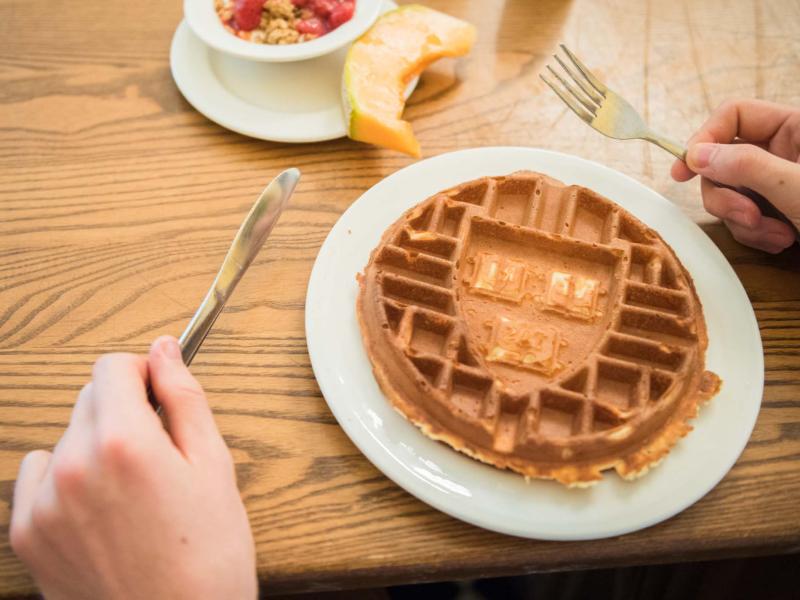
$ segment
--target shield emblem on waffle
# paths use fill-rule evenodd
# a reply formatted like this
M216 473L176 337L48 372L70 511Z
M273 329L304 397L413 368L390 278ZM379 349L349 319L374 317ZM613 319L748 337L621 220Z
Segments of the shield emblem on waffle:
M528 230L497 220L477 215L466 221L465 243L461 247L459 277L462 291L458 301L465 320L470 346L511 392L522 393L529 388L532 376L544 383L576 365L582 365L598 344L612 314L607 307L618 294L624 253L618 249L576 245L574 241L550 238L533 229Z
M595 482L604 468L615 467L622 476L634 476L665 455L676 439L691 429L685 421L695 414L697 401L714 393L719 381L703 370L706 337L701 308L689 276L660 237L613 202L586 188L566 186L543 175L524 172L505 177L483 178L437 194L408 212L386 232L360 280L359 315L368 352L379 382L391 402L429 435L482 460L535 477L551 477L568 484Z

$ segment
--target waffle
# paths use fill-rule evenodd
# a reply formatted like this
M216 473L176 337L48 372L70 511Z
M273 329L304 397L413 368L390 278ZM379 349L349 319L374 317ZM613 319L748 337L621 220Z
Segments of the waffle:
M690 276L662 237L610 200L589 189L565 184L535 172L517 172L508 176L477 179L434 195L406 213L386 231L359 279L357 309L362 335L377 381L393 406L427 435L484 462L534 478L554 479L569 486L589 485L601 479L603 470L613 468L624 478L633 480L663 459L677 440L689 432L699 404L717 393L721 380L704 368L707 333L700 302Z

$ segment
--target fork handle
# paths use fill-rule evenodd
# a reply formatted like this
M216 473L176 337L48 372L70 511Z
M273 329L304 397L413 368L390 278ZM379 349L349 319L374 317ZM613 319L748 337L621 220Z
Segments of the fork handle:
M649 131L641 138L657 145L668 152L680 160L685 162L686 152L686 148L680 144L672 140L652 131Z
M796 225L784 214L779 210L766 198L754 190L741 186L732 186L712 180L711 181L716 187L728 189L732 190L752 200L757 205L763 216L774 218L788 225L794 233L796 241L800 242L800 231ZM651 131L644 136L644 139L653 143L670 153L680 160L685 162L686 156L686 148L679 144L661 135Z

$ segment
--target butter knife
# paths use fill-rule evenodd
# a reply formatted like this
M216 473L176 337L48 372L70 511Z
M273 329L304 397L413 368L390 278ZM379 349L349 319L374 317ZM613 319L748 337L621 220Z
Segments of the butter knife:
M188 367L199 349L238 283L259 252L289 200L300 178L300 171L295 168L290 168L279 175L264 189L240 227L212 284L191 320L179 339L183 361ZM153 407L160 413L160 407L151 389L148 387L148 399Z

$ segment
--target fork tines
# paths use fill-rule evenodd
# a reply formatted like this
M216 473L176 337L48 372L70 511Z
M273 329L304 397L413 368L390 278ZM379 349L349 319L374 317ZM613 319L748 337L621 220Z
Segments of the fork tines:
M561 83L563 88L540 73L541 79L562 99L565 104L583 120L590 124L596 116L597 111L607 94L608 88L594 76L588 68L564 45L559 45L575 69L571 68L559 55L553 55L556 60L569 77L565 78L551 66L547 65L548 71Z

